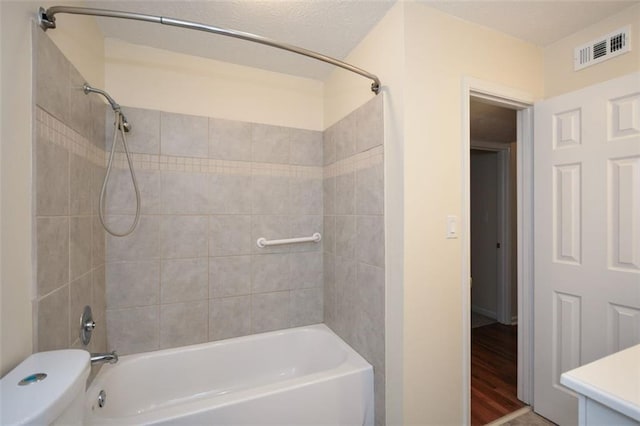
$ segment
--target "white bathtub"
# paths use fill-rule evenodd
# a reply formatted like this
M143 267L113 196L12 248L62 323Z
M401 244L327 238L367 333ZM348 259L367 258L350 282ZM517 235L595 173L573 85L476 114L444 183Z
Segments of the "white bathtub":
M121 357L117 364L103 366L86 393L86 424L97 425L148 424L220 425L233 424L256 425L374 425L373 373L372 366L324 325L315 325L215 342ZM100 390L106 391L106 404L101 409L97 402Z

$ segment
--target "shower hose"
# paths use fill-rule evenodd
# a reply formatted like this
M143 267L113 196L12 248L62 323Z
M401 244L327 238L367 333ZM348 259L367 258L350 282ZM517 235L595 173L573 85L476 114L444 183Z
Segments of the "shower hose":
M120 110L115 109L114 135L106 172L103 182L99 200L99 206L98 213L100 222L106 231L110 234L117 237L123 237L132 233L135 229L139 221L140 213L140 193L131 158L128 148L125 135L123 116ZM115 232L107 226L104 217L104 207L107 187L111 174L118 136L119 132L122 139L122 144L125 152L133 185L135 191L136 203L136 211L134 220L128 230L122 233Z

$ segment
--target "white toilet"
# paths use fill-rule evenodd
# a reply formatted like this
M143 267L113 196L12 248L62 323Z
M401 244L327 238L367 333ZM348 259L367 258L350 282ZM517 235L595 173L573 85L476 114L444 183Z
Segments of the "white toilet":
M36 353L31 355L0 380L0 425L83 425L84 395L86 384L90 371L90 353L83 350L70 349Z

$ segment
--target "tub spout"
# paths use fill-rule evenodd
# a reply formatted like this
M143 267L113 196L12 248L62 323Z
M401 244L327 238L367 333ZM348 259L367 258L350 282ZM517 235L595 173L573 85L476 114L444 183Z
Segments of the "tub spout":
M110 353L92 353L90 358L91 364L103 363L107 363L114 364L118 362L118 356L115 350Z

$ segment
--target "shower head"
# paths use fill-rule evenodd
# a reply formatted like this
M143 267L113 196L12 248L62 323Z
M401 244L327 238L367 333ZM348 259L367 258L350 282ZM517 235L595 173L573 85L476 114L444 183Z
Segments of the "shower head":
M87 83L84 83L83 88L84 93L87 94L92 93L96 93L102 95L107 101L110 105L114 112L119 113L122 118L123 127L125 132L129 132L131 130L131 126L122 112L120 106L109 94L102 90L94 88Z

